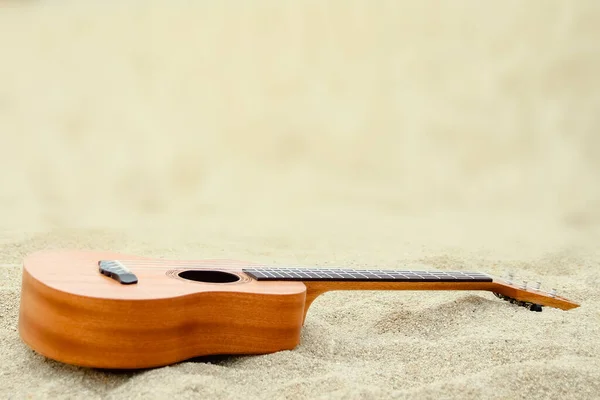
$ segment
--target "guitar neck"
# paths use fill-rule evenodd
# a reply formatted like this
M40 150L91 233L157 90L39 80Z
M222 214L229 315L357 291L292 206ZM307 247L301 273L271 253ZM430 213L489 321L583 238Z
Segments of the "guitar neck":
M484 273L456 271L449 272L443 271L389 270L370 270L317 268L313 269L258 267L242 269L246 274L258 281L301 281L305 283L309 292L322 292L334 290L489 290L493 281L492 277Z
M523 305L539 304L564 309L577 308L578 304L561 297L539 291L516 286L511 283L496 280L484 273L476 272L453 271L379 270L369 270L318 268L313 269L295 268L280 268L255 266L242 269L245 274L258 281L303 281L307 288L307 306L318 296L326 291L346 290L479 290L492 292L506 300L519 302Z
M318 268L314 269L286 268L271 268L244 268L243 271L253 278L259 281L287 281L342 282L411 282L415 283L432 282L444 282L448 283L457 282L492 282L493 278L485 273L456 271L450 272L442 271L388 270L369 270Z

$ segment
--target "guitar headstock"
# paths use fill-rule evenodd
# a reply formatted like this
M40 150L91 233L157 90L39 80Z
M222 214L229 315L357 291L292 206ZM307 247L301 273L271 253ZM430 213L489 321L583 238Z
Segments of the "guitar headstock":
M579 304L563 297L559 296L554 288L549 292L541 290L541 282L538 281L533 287L529 286L527 281L518 284L513 281L513 275L510 273L506 279L494 279L494 285L493 294L502 299L537 312L541 312L543 306L547 306L564 310L568 310L579 307Z

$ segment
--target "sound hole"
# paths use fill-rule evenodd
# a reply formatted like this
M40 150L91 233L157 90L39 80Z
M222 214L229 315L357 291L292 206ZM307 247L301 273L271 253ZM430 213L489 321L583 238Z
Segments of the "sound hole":
M230 283L238 281L240 279L237 275L225 272L220 271L202 270L189 270L178 273L178 276L184 279L198 282L213 283Z

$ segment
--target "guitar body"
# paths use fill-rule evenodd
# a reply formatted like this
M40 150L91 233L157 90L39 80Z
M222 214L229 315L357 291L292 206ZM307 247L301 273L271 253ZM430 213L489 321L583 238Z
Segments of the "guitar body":
M35 254L25 259L24 266L19 321L19 332L24 342L42 355L65 363L98 368L127 369L163 366L198 356L221 354L264 354L296 347L299 343L306 298L306 286L301 282L262 282L250 279L238 266L250 264L232 261L206 260L195 262L164 262L112 253L80 252L48 252ZM98 272L98 260L124 259L140 261L141 267L134 270L139 282L132 285L125 285ZM209 266L218 273L207 278L220 281L240 278L234 282L203 282L180 278L179 273Z

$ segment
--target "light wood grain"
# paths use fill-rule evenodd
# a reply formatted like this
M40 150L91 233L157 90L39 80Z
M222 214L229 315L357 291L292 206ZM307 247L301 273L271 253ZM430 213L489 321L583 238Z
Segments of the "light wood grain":
M120 255L109 253L73 253L73 261L68 263L69 253L43 253L27 259L24 266L19 322L19 331L24 342L43 355L62 362L83 366L106 368L145 368L170 364L197 356L217 354L261 354L294 348L299 342L305 299L305 286L300 282L274 282L264 283L253 281L238 285L215 285L184 281L167 277L164 272L159 279L156 271L151 273L136 271L140 278L139 285L122 285L98 273L95 261Z

